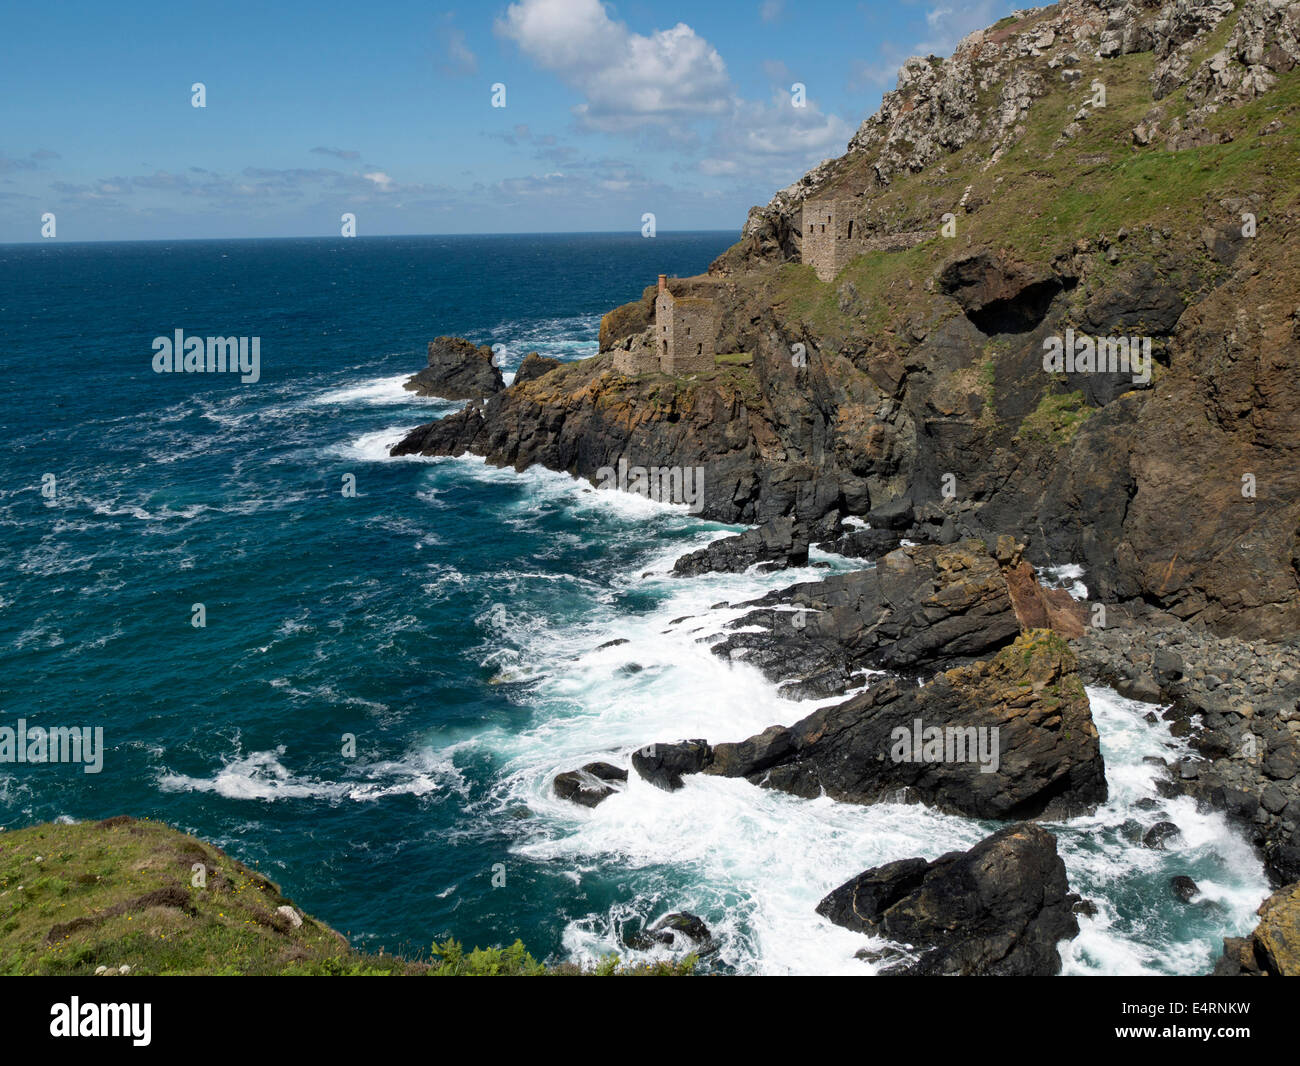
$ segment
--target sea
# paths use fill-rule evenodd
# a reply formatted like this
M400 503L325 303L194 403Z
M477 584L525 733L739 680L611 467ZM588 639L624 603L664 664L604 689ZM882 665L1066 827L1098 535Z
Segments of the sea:
M718 949L704 963L712 973L872 975L875 966L854 956L873 941L825 922L813 909L826 893L864 869L892 860L968 848L998 827L908 804L859 806L762 790L744 781L695 776L671 795L631 776L626 790L589 811L554 797L553 776L595 759L624 764L640 745L691 737L730 741L803 717L819 704L786 700L752 667L714 657L708 643L741 610L720 605L865 564L813 550L819 569L678 579L668 575L674 558L738 529L551 471L498 469L477 458L389 458L388 449L409 430L462 406L405 392L433 336L455 335L498 347L507 380L530 350L569 362L595 355L601 314L638 296L657 274L696 275L737 236L712 232L190 241L0 246L0 401L5 437L0 519L0 726L103 728L103 766L0 763L0 829L128 814L161 820L212 842L271 877L303 909L347 934L358 948L423 958L448 935L469 947L524 942L537 959L590 964L614 952L628 962L663 957L672 949L629 950L627 940L662 914L686 910L705 919ZM1150 757L1177 758L1187 750L1149 706L1089 688L1112 797L1097 813L1054 824L1072 888L1097 906L1062 952L1066 974L1193 974L1208 971L1226 936L1249 932L1268 883L1247 842L1218 815L1157 795ZM259 375L155 372L155 340L184 335L259 338ZM1165 851L1142 846L1144 829L1168 818L1183 832ZM1173 899L1169 880L1189 874L1202 892L1190 906ZM1046 577L1086 595L1087 574L1069 566Z

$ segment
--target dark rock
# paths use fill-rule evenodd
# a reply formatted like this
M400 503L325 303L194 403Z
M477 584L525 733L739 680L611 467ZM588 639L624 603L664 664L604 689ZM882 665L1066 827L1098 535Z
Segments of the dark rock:
M541 356L536 352L530 352L525 356L518 369L512 383L512 387L537 379L548 373L561 365L560 360L554 358Z
M496 394L504 388L502 374L494 359L492 349L487 346L477 346L461 338L443 336L428 343L428 366L408 380L404 387L421 395L439 397L452 400L477 400Z
M712 934L709 928L701 918L689 912L674 912L660 918L648 928L647 933L656 941L670 945L674 945L679 938L705 949L712 947Z
M1167 821L1161 821L1152 826L1144 835L1142 839L1143 845L1148 848L1163 850L1167 842L1181 837L1181 831L1174 823Z
M1055 838L1039 826L1020 824L1005 828L964 853L952 852L930 863L922 859L903 860L870 870L833 891L818 904L817 911L836 924L910 946L920 956L913 962L900 961L886 972L907 975L988 975L1051 976L1061 970L1057 943L1079 933L1063 861L1058 857Z
M562 773L555 778L553 788L558 797L592 809L610 796L621 790L617 785L627 782L627 771L605 762L594 762L585 765L579 770Z
M1199 888L1193 879L1184 875L1177 875L1170 879L1170 886L1175 897L1186 903L1190 903L1199 892Z
M1116 691L1121 695L1127 698L1142 702L1160 702L1161 696L1160 688L1149 675L1140 673L1132 677L1118 679L1115 685Z
M685 555L676 560L672 572L677 576L692 576L710 572L743 572L755 564L774 563L781 567L806 565L808 558L809 543L805 532L797 528L793 518L783 516L756 529L747 530L740 534L715 541L703 548Z
M853 529L833 540L821 542L816 546L821 550L853 558L876 560L899 548L902 539L900 534L891 530L870 528L872 529Z
M653 744L632 753L632 766L642 778L657 787L671 792L683 787L682 775L702 772L709 764L713 755L709 746L705 740L691 740L670 744Z
M1291 841L1280 841L1274 842L1265 848L1266 867L1272 884L1282 885L1300 881L1300 844L1293 837Z
M873 508L868 514L866 519L872 530L907 531L915 521L915 511L911 501L904 497Z
M924 665L931 670L964 663L1005 646L1021 631L1000 567L981 542L965 541L951 546L920 546L891 552L874 568L781 589L745 605L755 608L732 623L730 628L757 630L733 633L713 647L714 654L751 663L772 680L784 683L783 695L798 697L834 695L855 684L854 677L862 668L907 669Z
M1182 657L1170 649L1163 648L1156 651L1153 660L1153 666L1159 677L1167 682L1179 680L1182 676L1185 666Z
M1066 815L1104 802L1107 791L1098 737L1072 654L1064 641L1045 631L1032 631L989 661L948 671L922 687L885 680L840 705L820 709L789 728L775 726L743 742L717 744L706 773L744 777L757 784L810 798L824 794L845 802L872 803L903 791L940 809L982 818L1016 819ZM916 758L913 740L917 720L941 741ZM987 751L984 765L977 761L975 740L985 738ZM955 742L972 745L963 755Z
M1289 781L1295 777L1300 766L1300 751L1294 742L1288 741L1269 751L1263 762L1263 771L1270 778L1274 780Z

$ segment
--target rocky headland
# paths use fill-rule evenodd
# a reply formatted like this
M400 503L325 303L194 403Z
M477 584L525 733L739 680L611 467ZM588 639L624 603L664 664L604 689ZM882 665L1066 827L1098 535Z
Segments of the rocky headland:
M1051 834L1026 820L1067 816L1105 801L1105 773L1083 683L1106 684L1153 707L1197 753L1166 767L1161 790L1225 812L1257 847L1276 888L1253 939L1229 942L1219 972L1294 973L1295 884L1300 881L1300 70L1300 4L1278 0L1061 0L966 37L951 57L914 58L846 148L751 212L739 240L700 277L666 282L673 300L708 302L716 332L714 366L679 375L651 369L644 353L656 351L656 287L604 316L597 356L520 373L510 388L481 386L464 410L411 431L392 454L473 455L520 470L538 464L590 480L623 457L705 471L701 516L754 528L682 557L675 574L806 565L810 546L864 561L861 570L794 585L758 599L712 646L717 655L758 668L790 698L839 702L735 744L648 736L630 769L669 791L694 773L742 777L757 786L863 804L901 796L965 815L1013 822L965 856L903 860L865 873L822 901L827 918L914 947L884 972L1051 973L1060 967L1054 943L1073 933L1073 905ZM999 729L999 766L889 758L895 730L916 721L956 730ZM1049 363L1044 352L1082 337L1151 353L1142 368ZM593 763L555 780L560 795L592 807L623 787L622 768ZM860 242L829 259L810 219L853 217ZM1039 578L1066 563L1079 568L1088 598L1081 602ZM482 379L482 351L465 361Z

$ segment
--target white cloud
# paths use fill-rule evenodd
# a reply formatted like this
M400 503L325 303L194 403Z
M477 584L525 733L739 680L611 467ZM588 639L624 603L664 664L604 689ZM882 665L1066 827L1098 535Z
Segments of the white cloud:
M393 179L383 171L364 172L362 177L371 182L381 190L386 192L391 191L394 187Z
M723 61L715 48L683 23L646 35L634 33L623 23L611 20L600 0L522 0L511 5L497 24L498 32L512 40L540 66L553 72L584 95L584 101L574 109L582 126L608 132L625 132L650 124L665 125L678 120L727 114L734 107L733 89Z

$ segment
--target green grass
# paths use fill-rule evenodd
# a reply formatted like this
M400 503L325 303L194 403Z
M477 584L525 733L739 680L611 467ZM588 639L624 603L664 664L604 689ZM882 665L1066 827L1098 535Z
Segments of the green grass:
M276 909L292 905L273 882L212 846L158 822L127 818L96 823L48 824L0 833L0 975L93 975L101 965L116 973L124 964L132 975L492 976L690 974L697 963L694 956L650 966L628 966L612 955L592 971L566 965L547 966L534 959L517 939L508 947L475 948L467 953L455 939L434 945L428 961L356 952L341 934L298 910L303 922L297 927ZM203 867L202 886L195 884L194 864Z
M782 267L781 291L790 314L816 327L836 314L835 290L850 279L864 295L882 294L899 275L921 280L967 248L991 247L1031 263L1043 264L1078 240L1148 225L1191 237L1215 213L1232 220L1217 201L1251 192L1260 195L1269 214L1290 208L1300 194L1300 69L1279 76L1276 88L1248 104L1222 107L1202 122L1213 133L1231 132L1232 143L1168 152L1164 140L1174 117L1185 117L1192 105L1182 89L1154 103L1150 79L1156 63L1153 52L1100 60L1081 54L1082 81L1070 87L1042 60L1033 60L1049 91L1034 101L1023 121L1025 131L995 165L987 167L991 143L981 138L916 173L895 173L887 186L870 192L872 213L894 220L899 230L939 228L943 212L958 213L957 239L935 238L909 253L876 253L855 261L830 285ZM844 157L834 184L843 189L869 188L874 152ZM1091 110L1078 137L1059 145L1060 135L1089 96L1094 78L1107 86L1107 107ZM1237 16L1231 14L1191 55L1191 69L1220 49L1234 28ZM1161 109L1160 134L1150 146L1134 147L1130 131L1154 110ZM900 319L880 305L860 328L877 331ZM968 185L980 208L967 215L956 207ZM988 87L981 116L994 106L1001 84ZM1266 138L1259 135L1261 127L1279 118L1284 128ZM825 295L819 301L810 289L819 284ZM902 298L904 311L916 300Z
M751 366L753 362L753 354L748 352L735 352L715 355L715 364L719 366Z
M1019 433L1020 437L1036 437L1058 445L1069 443L1080 425L1092 414L1093 410L1087 405L1082 391L1077 390L1069 393L1051 393L1044 395L1035 411L1025 417L1020 426Z

